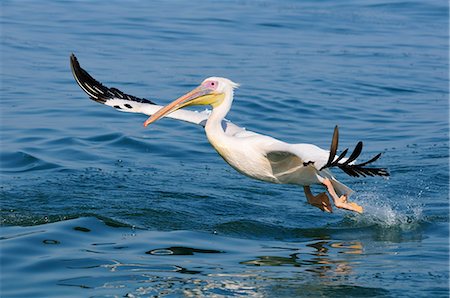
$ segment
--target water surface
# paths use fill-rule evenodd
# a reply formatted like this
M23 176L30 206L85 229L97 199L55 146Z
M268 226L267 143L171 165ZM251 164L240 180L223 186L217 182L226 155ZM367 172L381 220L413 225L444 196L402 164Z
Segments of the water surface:
M235 1L220 3L204 1L99 2L45 1L2 1L1 86L1 295L7 297L59 297L237 296L264 297L327 296L404 297L448 297L448 180L448 3L444 1L282 1ZM339 124L342 148L354 146L359 139L365 142L363 159L384 151L377 165L389 167L390 179L355 179L335 170L339 179L357 191L353 199L366 208L363 216L340 210L328 215L306 204L302 189L294 186L274 185L248 179L231 169L210 147L201 128L164 119L149 128L143 128L144 115L123 114L89 100L72 79L68 62L73 51L85 69L106 85L164 104L186 92L209 76L225 76L241 84L228 118L241 126L294 143L306 142L328 148L334 125Z

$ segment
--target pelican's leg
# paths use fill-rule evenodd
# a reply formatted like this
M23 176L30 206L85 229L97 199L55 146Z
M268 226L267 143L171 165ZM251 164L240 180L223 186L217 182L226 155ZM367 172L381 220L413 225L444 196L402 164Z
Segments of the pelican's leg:
M322 210L327 212L332 213L332 207L329 199L326 193L324 192L321 193L316 196L313 195L309 186L303 186L304 188L304 192L309 204L310 204Z
M337 208L345 209L358 212L359 213L363 213L363 208L359 205L353 202L349 202L347 201L347 197L345 194L340 197L337 195L331 182L328 178L325 178L322 183L325 185L328 191L332 197Z

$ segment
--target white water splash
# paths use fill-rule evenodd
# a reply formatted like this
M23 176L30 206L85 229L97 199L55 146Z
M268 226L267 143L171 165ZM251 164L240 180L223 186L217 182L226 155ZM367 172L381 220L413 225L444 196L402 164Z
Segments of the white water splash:
M415 229L423 219L423 207L411 198L402 198L399 200L402 204L394 203L386 198L382 198L377 194L368 193L358 199L358 203L364 207L364 214L355 214L353 213L349 215L349 219L358 226L376 225L382 228L399 228L403 230Z

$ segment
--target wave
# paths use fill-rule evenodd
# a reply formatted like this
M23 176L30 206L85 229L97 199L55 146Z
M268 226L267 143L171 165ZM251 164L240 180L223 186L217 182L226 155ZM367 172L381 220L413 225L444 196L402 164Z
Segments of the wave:
M42 159L28 153L21 151L17 152L11 153L2 153L0 159L0 168L3 173L16 173L32 171L41 170L45 170L57 168L61 166L54 163L48 162Z

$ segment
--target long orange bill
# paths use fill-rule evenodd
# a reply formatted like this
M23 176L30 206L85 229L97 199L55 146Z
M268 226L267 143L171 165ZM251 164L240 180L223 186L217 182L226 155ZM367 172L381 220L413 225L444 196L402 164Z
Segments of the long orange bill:
M188 93L180 97L161 109L151 116L144 122L144 126L146 127L150 124L154 122L168 114L181 108L189 104L190 101L202 96L210 93L212 91L202 86L199 86Z

